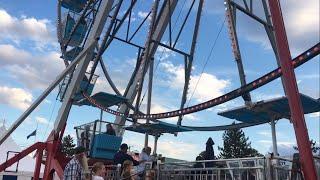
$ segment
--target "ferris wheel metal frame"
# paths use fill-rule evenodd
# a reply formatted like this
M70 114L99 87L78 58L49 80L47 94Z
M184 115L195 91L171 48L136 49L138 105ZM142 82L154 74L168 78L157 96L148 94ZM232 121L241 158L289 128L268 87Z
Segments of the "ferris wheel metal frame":
M244 6L232 0L225 1L227 19L234 57L238 68L241 87L214 99L189 107L185 107L190 78L204 0L199 0L191 43L190 51L186 52L175 47L178 41L196 1L193 0L174 41L172 30L172 16L177 6L178 0L154 1L148 14L130 36L132 11L138 0L131 0L124 14L119 18L120 10L124 0L88 0L81 12L76 15L78 18L73 27L67 40L63 40L62 15L61 0L59 0L57 11L58 15L57 28L57 34L63 58L67 52L69 44L73 35L83 20L92 18L87 25L88 30L81 45L82 49L71 62L64 60L66 68L32 105L23 113L0 140L0 146L5 140L66 76L70 76L68 84L54 126L53 130L45 143L39 143L28 148L26 153L32 150L37 150L37 165L39 165L44 149L48 152L45 171L45 177L52 178L52 172L56 171L61 176L61 165L63 158L58 151L71 107L74 103L74 95L79 89L80 84L84 77L91 60L93 65L88 77L90 82L99 63L108 82L113 90L117 95L125 97L128 101L120 105L117 111L102 106L95 102L84 92L80 92L86 99L97 107L110 113L116 115L115 123L123 126L129 117L135 124L138 119L146 119L146 123L169 117L178 117L177 125L181 127L183 115L200 111L242 96L247 106L252 105L250 91L260 87L281 76L284 88L292 113L291 118L296 134L299 149L303 149L301 158L302 168L307 179L315 179L316 177L311 151L309 145L309 140L294 73L293 69L301 65L316 56L320 53L320 47L319 43L292 60L288 46L279 0L262 0L265 16L265 20L256 15L253 10L253 0L244 0ZM153 114L149 113L151 108L152 80L154 69L154 56L159 45L183 56L185 64L185 82L182 94L180 109L173 111ZM236 11L240 11L264 26L277 60L278 68L250 83L246 82L236 29ZM121 94L108 72L102 56L114 39L130 45L138 49L137 62L124 94ZM144 78L149 69L147 112L143 113L140 108ZM150 16L148 31L144 45L140 45L132 40ZM239 123L239 124L216 127L189 127L198 130L218 130L253 126L261 123ZM125 23L127 19L127 26L124 37L119 37L118 31ZM0 165L0 171L16 160L23 157L20 155L15 157L8 163ZM169 36L169 44L161 43L162 38L167 29ZM40 174L38 168L35 172L35 177ZM106 27L104 36L101 35ZM133 113L129 113L131 108Z

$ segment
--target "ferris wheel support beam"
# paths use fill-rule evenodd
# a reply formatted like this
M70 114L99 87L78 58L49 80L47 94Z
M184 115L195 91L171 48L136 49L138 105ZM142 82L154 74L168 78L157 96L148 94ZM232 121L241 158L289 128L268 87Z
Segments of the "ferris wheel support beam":
M264 19L260 18L254 11L252 8L256 6L251 4L255 3L257 2L249 0L251 1L248 4L247 0L243 0L245 7L244 7L237 2L233 0L228 0L229 4L225 4L230 6L230 10L231 8L233 9L232 14L233 14L235 19L236 19L236 14L237 10L243 13L249 17L262 25L263 25L269 40L271 46L274 52L277 62L277 63L280 68L279 58L276 46L276 42L271 18L268 5L267 4L266 0L261 0L262 4L262 7L264 11ZM234 29L236 29L236 23L233 24L235 25ZM238 32L234 31L236 36L237 36L237 33ZM250 6L247 5L250 4Z
M283 83L286 96L287 96L290 109L291 117L291 121L295 130L296 138L300 155L300 161L305 180L306 179L311 180L316 180L317 178L315 166L311 149L309 137L308 132L305 121L304 114L302 106L296 79L293 67L291 61L291 56L288 42L283 19L279 0L268 0L273 24L277 49L279 57L280 65L283 72Z
M137 86L138 82L142 79L142 76L144 76L149 64L151 56L152 57L153 57L157 49L158 45L157 43L151 42L151 43L147 40L145 47L146 46L150 46L148 49L148 54L144 54L142 57L141 62L139 65L138 71L131 84L129 84L128 90L126 94L126 98L130 100L129 101L131 104L134 100L137 93ZM167 27L172 14L175 9L177 2L177 0L171 0L169 1L165 1L165 3L159 13L157 21L156 21L154 30L151 37L151 40L160 41ZM115 122L117 124L121 124L121 125L125 124L126 118L118 116L117 115ZM128 109L126 105L124 104L119 107L119 111L123 113L127 113ZM119 133L121 128L117 128L117 132ZM170 9L168 4L168 3L170 3ZM143 67L146 66L146 68Z
M194 27L193 35L192 40L190 51L190 56L185 56L185 80L183 92L181 102L180 109L183 109L186 102L189 86L189 84L191 73L194 56L195 51L196 47L196 42L198 37L200 24L201 17L204 0L199 0L199 3L197 12L196 21ZM182 119L183 116L179 116L177 124L180 125L181 125Z
M228 23L227 21L229 28L229 34L230 36L233 53L237 66L240 80L241 86L245 86L247 83L243 65L242 60L241 51L239 45L238 39L236 31L236 8L231 6L231 0L227 0L225 1L226 5L226 16ZM252 103L251 101L251 97L250 92L243 94L242 97L245 102L246 105L250 105Z
M73 101L72 99L74 94L79 87L80 83L82 80L85 74L87 68L89 64L92 59L95 47L95 46L90 48L86 54L80 61L75 71L69 86L66 92L66 94L58 113L54 126L54 130L56 134L57 133L60 132L67 120ZM113 0L103 0L100 6L96 15L92 29L89 34L87 44L86 42L85 49L90 44L95 41L99 38L106 23L109 14L113 4Z
M156 19L157 15L158 8L159 4L159 0L155 0L157 1L154 1L152 8L151 20L150 21L149 30L147 40L146 47L144 51L144 56L141 57L146 57L141 60L142 64L145 61L153 61L153 55L151 56L149 56L150 46L152 42L152 33L154 32ZM136 103L134 111L134 113L137 113L139 111L141 95L144 82L144 75L148 68L147 63L146 64L146 65L140 68L138 72L141 71L143 75L139 79L137 83L137 92ZM169 12L170 10L170 0L169 1ZM137 122L137 120L133 118L134 122ZM148 59L151 58L151 60Z

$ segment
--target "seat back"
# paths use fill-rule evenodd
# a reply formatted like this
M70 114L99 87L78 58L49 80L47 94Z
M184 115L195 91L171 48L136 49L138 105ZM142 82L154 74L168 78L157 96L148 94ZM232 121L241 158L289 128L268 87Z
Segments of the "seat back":
M115 136L106 134L96 134L94 138L90 153L90 157L94 158L105 159L113 159L114 155L119 149L122 141L122 137Z
M78 13L81 12L85 5L87 1L88 0L62 0L61 4L63 7L72 11L74 11Z
M71 46L79 46L82 42L83 41L88 29L87 25L85 20L82 20L77 27L72 35L68 45ZM63 37L64 41L68 41L72 32L72 30L76 23L76 21L68 14L63 22L64 31L63 32Z

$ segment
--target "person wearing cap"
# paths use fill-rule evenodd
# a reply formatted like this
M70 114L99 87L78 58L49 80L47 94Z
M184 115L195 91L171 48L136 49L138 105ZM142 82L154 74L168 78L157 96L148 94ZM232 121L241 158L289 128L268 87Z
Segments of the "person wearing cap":
M86 150L83 146L79 146L74 149L74 157L69 161L64 170L64 180L79 180L86 179L86 177L85 172L88 171L88 167L86 155Z
M132 161L134 166L135 166L139 165L139 162L133 159L133 157L128 154L127 155L128 145L124 143L120 146L120 150L114 155L114 159L113 160L115 165L121 164L121 166L123 165L124 161L128 160Z

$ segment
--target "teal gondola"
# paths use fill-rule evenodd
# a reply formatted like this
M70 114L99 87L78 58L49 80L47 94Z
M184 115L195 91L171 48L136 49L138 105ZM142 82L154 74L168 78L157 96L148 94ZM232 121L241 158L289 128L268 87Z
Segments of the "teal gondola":
M71 35L72 31L76 23L76 21L68 14L63 22L63 30L64 28L63 34L63 38L64 42L67 42L70 38L70 40L68 44L70 46L76 47L74 46L80 46L80 45L83 41L88 30L87 25L85 20L80 21L80 22L73 34ZM71 36L71 39L70 37Z
M61 5L63 7L70 10L78 13L82 11L85 6L87 2L87 0L62 0Z

